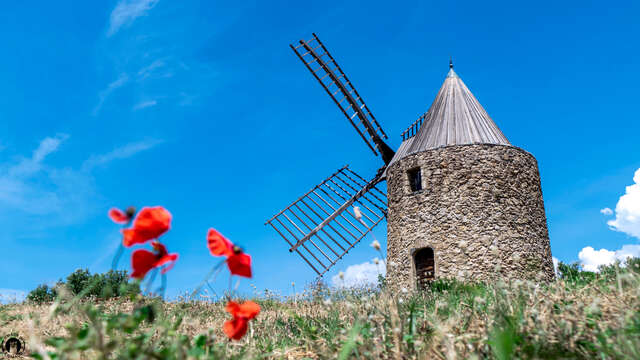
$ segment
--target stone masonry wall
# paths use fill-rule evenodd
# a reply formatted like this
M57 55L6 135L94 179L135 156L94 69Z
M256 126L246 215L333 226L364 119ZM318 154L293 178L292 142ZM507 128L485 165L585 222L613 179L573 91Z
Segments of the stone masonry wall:
M387 174L388 203L387 282L392 289L415 289L416 282L413 252L424 247L432 247L435 253L435 278L450 277L489 281L499 278L512 278L548 281L553 279L554 273L537 162L533 156L524 150L511 146L484 144L469 144L443 147L410 155L391 165ZM422 170L422 190L412 193L407 172L418 167Z

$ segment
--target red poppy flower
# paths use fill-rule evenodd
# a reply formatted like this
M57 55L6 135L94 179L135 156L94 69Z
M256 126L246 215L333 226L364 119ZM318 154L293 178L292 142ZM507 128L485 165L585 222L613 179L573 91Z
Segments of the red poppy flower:
M229 269L232 274L245 277L250 278L252 277L251 264L251 256L245 253L239 248L236 246L234 246L234 254L227 258L227 264Z
M140 244L159 237L170 228L171 215L167 210L160 206L157 207L146 207L141 210L135 220L134 220L132 228L122 230L123 236L124 234L123 241L124 246L129 247L135 244Z
M207 242L210 253L214 256L230 256L233 252L233 244L221 234L217 230L210 228L208 232L207 238Z
M163 275L170 270L174 266L175 262L178 258L178 254L176 253L169 254L165 245L155 241L151 244L154 247L155 253L144 249L139 249L133 252L132 257L132 267L133 271L130 276L133 278L142 279L151 269L170 264L160 271Z
M108 213L109 216L113 222L120 224L125 224L129 222L135 213L135 208L133 207L128 207L125 211L115 208L110 209Z
M228 337L235 340L241 339L246 333L248 326L248 321L256 317L260 311L260 306L252 301L247 301L241 304L239 304L233 301L229 301L226 307L226 311L230 313L233 317L233 319L229 320L224 323L223 330Z
M250 278L252 277L251 266L251 256L243 252L241 248L235 245L221 234L214 229L209 229L207 237L207 243L210 253L215 256L226 256L226 262L231 273L231 274Z

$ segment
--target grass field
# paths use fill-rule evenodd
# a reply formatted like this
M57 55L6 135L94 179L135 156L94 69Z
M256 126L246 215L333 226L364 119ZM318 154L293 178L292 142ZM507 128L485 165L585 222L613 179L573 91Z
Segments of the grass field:
M222 323L231 317L224 311L224 301L164 301L140 297L103 301L83 301L62 295L56 302L45 304L9 304L0 306L0 336L15 332L23 337L29 350L36 358L79 359L85 358L154 359L210 358L325 359L374 359L563 358L640 359L640 260L632 259L626 267L608 266L598 274L578 271L576 267L562 265L563 278L547 286L519 281L491 284L477 284L443 280L433 283L430 290L420 293L401 292L392 295L379 288L332 290L318 285L293 298L279 298L267 293L255 298L263 310L251 323L247 334L241 341L229 341L222 331Z

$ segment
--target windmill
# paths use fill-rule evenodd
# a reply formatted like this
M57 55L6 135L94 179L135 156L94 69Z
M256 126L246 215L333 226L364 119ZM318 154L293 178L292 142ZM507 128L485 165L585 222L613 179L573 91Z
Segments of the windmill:
M421 288L434 279L450 277L488 281L497 276L550 282L554 275L540 176L536 159L532 154L511 144L449 63L449 71L430 108L401 134L402 142L395 153L384 141L387 136L353 85L315 33L312 39L290 46L337 105L373 153L380 156L384 164L369 181L344 166L267 221L320 277L324 274L378 224L387 217L387 285L390 289ZM386 195L377 187L382 181L386 181Z
M298 44L289 46L295 53L328 94L374 154L381 157L384 164L369 181L346 166L339 169L271 218L266 221L290 246L289 252L296 252L319 276L323 275L387 216L387 195L377 187L384 179L384 171L394 156L394 152L385 142L387 136L360 95L334 58L314 33L310 40L300 40Z

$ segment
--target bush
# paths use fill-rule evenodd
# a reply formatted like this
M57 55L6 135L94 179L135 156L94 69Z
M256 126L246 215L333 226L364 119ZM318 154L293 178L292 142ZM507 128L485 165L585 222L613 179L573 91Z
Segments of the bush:
M614 264L608 265L602 265L598 268L599 272L597 273L589 271L581 270L579 263L565 264L559 261L558 268L559 278L563 280L568 284L575 286L584 286L597 281L601 283L615 280L620 273L625 273L640 274L640 258L628 258L623 263L617 260Z
M56 298L57 294L56 289L43 284L38 286L38 287L30 292L29 293L26 298L28 301L36 303L51 302Z
M106 299L131 295L140 293L140 289L138 283L129 283L129 279L126 271L117 271L111 270L102 274L92 274L86 269L79 269L67 276L66 282L59 281L58 286L65 286L69 292L75 296ZM54 300L57 296L57 292L55 288L51 288L46 285L39 285L36 289L32 290L27 296L27 300L36 303L49 302Z
M586 271L582 271L578 263L566 264L559 262L558 267L559 278L570 284L581 286L587 285L597 278L597 274L593 272Z
M73 295L77 295L81 293L91 282L91 275L87 269L78 269L70 274L67 278L66 284L67 288Z
M93 293L94 295L102 298L106 298L126 296L140 293L139 285L135 283L128 283L129 278L126 271L117 271L111 270L106 273L93 275L101 278L98 281L100 288L96 287L96 289Z

